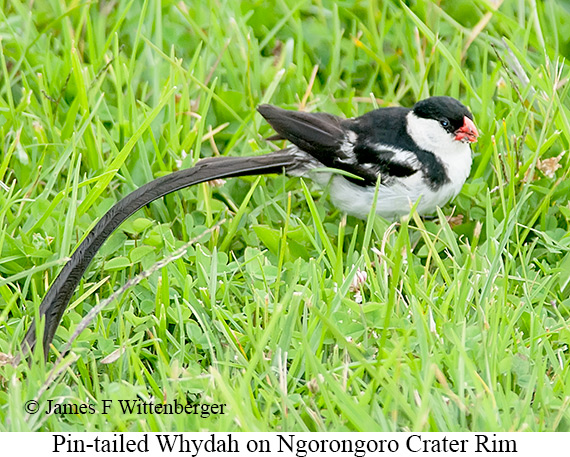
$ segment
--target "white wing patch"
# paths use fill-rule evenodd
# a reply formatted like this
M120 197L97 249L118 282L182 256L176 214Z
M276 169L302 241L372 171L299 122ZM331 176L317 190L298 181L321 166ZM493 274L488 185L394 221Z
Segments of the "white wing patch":
M345 137L340 145L340 150L345 157L338 160L342 163L352 164L356 164L357 160L354 152L354 148L358 137L355 131L347 130Z
M409 166L415 170L420 169L420 163L416 156L413 152L399 148L390 145L379 143L374 144L370 143L366 145L372 149L380 153L388 151L393 153L394 155L390 160L394 162Z

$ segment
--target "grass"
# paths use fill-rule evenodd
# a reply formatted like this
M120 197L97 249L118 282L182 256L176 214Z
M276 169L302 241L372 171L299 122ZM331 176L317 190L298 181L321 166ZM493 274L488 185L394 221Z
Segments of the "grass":
M462 193L430 220L413 216L395 224L373 217L365 221L345 217L331 206L326 192L300 179L277 176L228 180L223 186L201 185L172 194L138 212L108 240L84 277L60 326L47 364L37 351L30 364L0 366L0 430L95 431L209 430L214 431L501 431L505 430L562 431L570 429L570 298L569 172L570 108L567 95L570 9L565 2L522 0L487 1L345 2L279 0L273 3L234 0L117 2L105 3L2 1L0 12L0 139L0 352L14 354L50 282L90 228L113 203L148 181L211 155L252 155L269 151L270 130L254 109L260 102L355 117L377 106L404 105L437 93L457 97L472 109L481 137L474 149L474 166ZM130 289L96 316L60 363L55 358L87 312L133 278L224 219L223 223L190 247L188 251ZM227 403L227 414L207 417L121 413L116 400L137 398L157 402ZM93 404L95 414L45 414L49 401L69 405ZM40 414L26 414L23 404L38 399ZM110 414L101 414L103 400L115 400Z

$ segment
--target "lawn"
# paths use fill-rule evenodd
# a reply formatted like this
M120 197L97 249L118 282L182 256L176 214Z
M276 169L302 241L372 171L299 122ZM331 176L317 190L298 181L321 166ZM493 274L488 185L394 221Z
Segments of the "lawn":
M2 0L0 5L0 359L0 431L566 431L570 429L570 153L569 55L570 2L526 0L378 1L279 0L272 2L239 0L78 2ZM308 180L277 175L234 179L195 186L172 194L137 212L112 235L87 271L60 326L46 364L39 347L27 363L10 364L46 290L77 245L109 207L142 184L213 155L249 156L271 151L271 129L255 110L262 103L352 117L381 106L408 106L431 95L451 95L470 107L481 136L473 148L474 166L460 195L431 218L409 217L397 222L346 217L331 205L327 193ZM119 400L225 406L222 414L157 414L122 411ZM148 271L155 271L107 304L77 337L71 336L91 308L104 302L130 280ZM39 403L36 414L25 411L30 399ZM181 257L171 254L193 239ZM72 340L70 352L58 358L66 342Z

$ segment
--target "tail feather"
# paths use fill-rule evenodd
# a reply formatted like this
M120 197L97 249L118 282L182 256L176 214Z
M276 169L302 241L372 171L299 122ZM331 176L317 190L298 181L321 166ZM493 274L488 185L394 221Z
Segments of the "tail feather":
M70 259L53 282L41 303L39 310L40 318L45 317L45 326L43 336L43 350L46 358L57 328L73 294L85 271L100 248L119 225L136 211L155 200L180 189L215 179L252 175L280 173L284 170L295 166L298 159L285 150L255 157L217 157L200 160L193 168L177 171L154 180L142 186L115 204L99 221L72 255ZM21 345L22 356L34 348L36 342L36 324L32 323L25 336Z

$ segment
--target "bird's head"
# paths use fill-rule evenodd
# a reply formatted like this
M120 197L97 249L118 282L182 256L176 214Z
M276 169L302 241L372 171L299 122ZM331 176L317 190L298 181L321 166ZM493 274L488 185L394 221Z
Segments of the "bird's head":
M471 143L476 142L479 134L477 129L473 121L473 117L471 113L464 105L454 98L446 96L434 96L418 102L414 105L412 112L418 118L426 121L420 123L425 127L432 130L428 135L434 139L444 131L446 135L456 141L467 143Z

